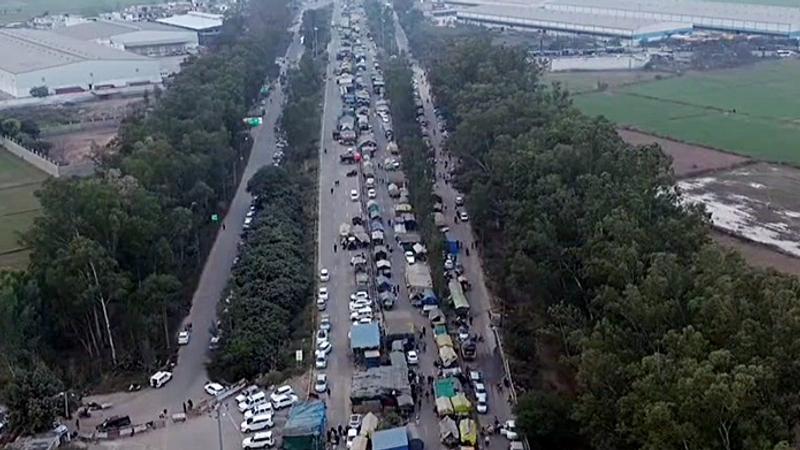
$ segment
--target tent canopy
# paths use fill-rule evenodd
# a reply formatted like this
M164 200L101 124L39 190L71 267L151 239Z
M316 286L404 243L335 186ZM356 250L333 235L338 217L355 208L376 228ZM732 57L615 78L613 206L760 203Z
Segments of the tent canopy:
M449 346L443 346L445 347L440 347L439 352L439 356L442 363L444 367L449 367L453 365L457 361L458 357L453 348Z
M462 419L459 424L459 430L461 437L461 442L465 444L476 445L477 441L478 434L477 429L477 425L474 420L470 419Z
M454 412L460 415L468 415L471 411L472 408L470 403L465 394L460 392L455 395L451 398L451 402L453 406Z
M351 348L354 350L362 350L380 348L380 330L378 324L373 322L368 324L356 324L351 327Z
M403 426L379 431L375 432L372 437L372 450L388 450L407 449L408 445L408 438L406 428Z
M436 336L436 341L437 345L440 349L442 348L449 347L452 349L454 346L452 339L448 334L441 334Z
M446 416L454 413L452 403L448 397L436 397L436 408L437 412L440 417Z

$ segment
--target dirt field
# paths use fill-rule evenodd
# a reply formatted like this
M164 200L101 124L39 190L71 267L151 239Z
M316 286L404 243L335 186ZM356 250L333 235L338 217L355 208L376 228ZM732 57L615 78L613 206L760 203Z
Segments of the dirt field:
M800 170L784 166L763 163L759 163L728 171L680 181L678 185L682 191L687 202L704 204L715 227L754 242L769 246L788 255L800 257L800 198L797 194L800 190Z
M634 145L646 145L654 143L659 144L665 153L672 157L675 174L678 178L683 178L740 165L750 160L746 157L735 155L704 147L656 137L649 134L623 129L619 129L617 133L627 142Z
M738 251L748 263L754 266L764 268L771 268L784 273L800 276L800 259L783 254L765 246L746 241L714 230L711 235L715 242L725 247Z
M49 154L53 159L68 164L79 163L88 160L91 155L93 146L103 147L116 136L118 128L118 122L114 121L107 122L87 124L80 129L70 132L65 132L43 136L43 139L54 144Z

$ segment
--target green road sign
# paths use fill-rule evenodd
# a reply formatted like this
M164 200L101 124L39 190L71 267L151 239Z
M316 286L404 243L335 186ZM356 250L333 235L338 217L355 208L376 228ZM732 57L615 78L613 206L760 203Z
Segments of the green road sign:
M212 214L211 217L211 221L214 222L219 222L219 215L217 214Z

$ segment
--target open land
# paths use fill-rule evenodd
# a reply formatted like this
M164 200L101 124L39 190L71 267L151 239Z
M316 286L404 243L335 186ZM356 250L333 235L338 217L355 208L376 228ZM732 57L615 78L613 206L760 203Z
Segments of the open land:
M711 217L712 223L719 229L751 241L770 246L788 255L800 258L800 198L796 195L800 190L800 170L789 167L764 163L758 163L725 172L681 181L678 184L687 202L704 204Z
M14 156L4 150L0 149L0 268L21 268L27 261L27 255L18 242L18 234L28 229L39 211L40 206L33 194L48 176Z
M800 139L800 82L800 60L783 60L762 63L742 68L707 72L694 72L681 77L629 85L574 97L575 104L590 115L603 115L620 124L660 135L673 137L679 140L722 149L763 160L800 164L800 149L796 146Z
M559 82L571 93L576 94L591 92L600 90L600 86L604 85L610 88L623 86L635 83L651 81L655 80L659 77L670 76L660 72L638 70L611 70L607 71L581 71L559 72L548 72L543 76L544 83Z
M19 21L24 21L47 12L51 14L66 13L88 15L95 15L102 12L106 12L124 8L131 5L154 3L159 3L159 0L0 0L0 23L7 23Z
M641 145L658 144L664 152L672 158L672 164L675 175L680 178L726 169L744 164L752 160L744 157L701 146L687 144L670 139L666 139L635 131L621 129L617 132L627 142L634 145Z
M795 7L799 7L797 0L705 0L708 1L720 2L729 3L739 3L756 4L778 6Z

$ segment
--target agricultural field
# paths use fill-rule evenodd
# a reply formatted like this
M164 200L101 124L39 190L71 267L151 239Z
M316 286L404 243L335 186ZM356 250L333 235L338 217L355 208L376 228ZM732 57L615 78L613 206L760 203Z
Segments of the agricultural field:
M48 176L14 156L4 150L0 149L0 268L22 268L27 261L27 256L18 243L18 234L23 232L29 228L39 211L40 207L34 193Z
M726 150L758 159L770 161L800 164L800 82L800 60L785 60L758 64L743 68L690 74L680 77L611 88L606 91L574 96L575 104L589 115L603 115L619 124L683 141Z
M152 3L160 3L162 0L0 0L0 23L6 23L24 21L47 12L51 14L65 13L86 15L88 16L119 9L132 5Z
M543 81L547 84L558 81L573 94L585 93L599 90L601 85L605 85L609 87L617 87L634 83L652 81L661 76L670 76L662 73L638 70L629 70L619 71L611 70L609 71L581 71L559 72L547 72L543 77Z

